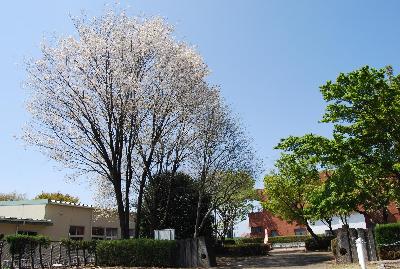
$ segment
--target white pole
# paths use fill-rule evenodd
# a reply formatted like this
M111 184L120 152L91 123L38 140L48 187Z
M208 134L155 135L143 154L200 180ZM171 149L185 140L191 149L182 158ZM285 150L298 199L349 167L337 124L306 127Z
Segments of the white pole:
M356 241L357 252L358 256L359 263L361 267L361 269L366 269L366 249L365 242L360 238L359 237Z

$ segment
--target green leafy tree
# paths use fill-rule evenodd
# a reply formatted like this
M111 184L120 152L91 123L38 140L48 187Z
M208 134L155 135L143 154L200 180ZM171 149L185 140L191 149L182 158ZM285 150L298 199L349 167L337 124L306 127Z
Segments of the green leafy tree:
M315 187L319 185L319 171L313 160L307 156L303 156L291 153L282 153L280 157L275 164L276 170L268 174L264 179L265 192L266 200L261 204L274 214L291 223L294 221L301 225L305 225L309 233L316 239L319 239L313 231L308 222L310 220L307 209L308 203L308 198Z
M177 238L189 238L193 236L196 219L196 213L198 198L197 184L190 176L183 173L165 173L154 176L149 182L144 195L143 212L143 217L141 223L141 232L142 236L153 237L153 231L159 229L174 228ZM212 237L212 217L209 216L200 234L208 237ZM208 210L209 204L207 197L203 198L201 214L204 216ZM166 186L170 186L170 192L165 191Z
M381 210L385 222L387 222L387 206L391 200L399 200L400 166L400 75L395 76L391 67L376 69L366 66L358 70L353 71L347 74L340 73L335 82L329 81L320 88L324 99L328 104L322 122L331 123L334 127L333 134L334 140L341 152L341 156L346 156L346 162L356 176L356 185L361 190L360 197L360 203L366 212L371 211Z
M69 194L63 194L59 192L52 192L54 193L46 192L42 192L35 197L35 199L47 199L65 202L75 203L79 203L79 198L77 197L75 197Z
M241 176L243 180L240 185L238 185L234 188L236 192L231 198L217 208L215 210L215 220L214 227L215 233L219 238L224 239L230 234L232 236L233 227L241 221L245 220L252 207L251 202L253 200L255 200L256 195L254 189L255 180L252 177L244 173L240 173L235 176Z

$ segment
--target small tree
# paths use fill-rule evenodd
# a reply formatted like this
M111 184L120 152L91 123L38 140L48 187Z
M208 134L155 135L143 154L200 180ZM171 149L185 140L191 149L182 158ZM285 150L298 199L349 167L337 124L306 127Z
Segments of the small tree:
M14 191L15 192L7 193L0 193L0 201L14 201L23 200L27 199L26 194L21 194Z
M59 192L50 193L46 192L43 192L39 194L33 199L47 199L65 202L75 203L79 203L79 198L68 194L63 194Z
M198 193L195 181L189 176L182 173L178 173L173 176L172 173L165 173L155 176L150 180L144 195L143 216L141 226L141 235L152 238L154 230L170 228L175 229L176 237L180 239L187 238L193 236L196 219L196 212L198 197ZM211 223L211 216L210 216L200 234L210 237L212 232L210 227ZM208 210L209 203L204 199L201 214L205 214ZM165 187L171 185L171 192L166 191Z

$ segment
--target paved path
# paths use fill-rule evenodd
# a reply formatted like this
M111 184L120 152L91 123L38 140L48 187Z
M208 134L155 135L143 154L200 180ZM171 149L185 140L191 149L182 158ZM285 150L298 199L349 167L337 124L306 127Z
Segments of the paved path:
M218 261L219 268L285 268L296 269L300 268L319 269L325 269L333 267L333 255L329 252L304 252L284 253L271 253L267 256L258 256L238 258L219 258Z

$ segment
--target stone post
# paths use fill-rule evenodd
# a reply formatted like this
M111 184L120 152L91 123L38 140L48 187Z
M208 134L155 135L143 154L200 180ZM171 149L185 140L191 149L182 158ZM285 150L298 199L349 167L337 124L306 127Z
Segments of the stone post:
M368 257L370 261L376 261L378 260L377 255L375 240L373 230L373 228L368 228L366 231L366 235L367 249Z
M338 229L337 242L337 259L338 263L350 263L352 262L351 251L351 247L349 243L349 235L348 226L344 225L342 226L343 227Z
M352 262L358 262L357 248L356 244L357 236L358 234L356 229L352 228L350 228L349 231L349 239L351 248L351 252Z

